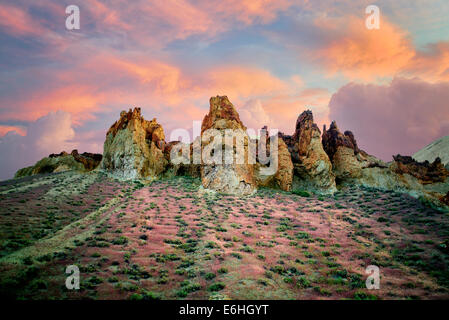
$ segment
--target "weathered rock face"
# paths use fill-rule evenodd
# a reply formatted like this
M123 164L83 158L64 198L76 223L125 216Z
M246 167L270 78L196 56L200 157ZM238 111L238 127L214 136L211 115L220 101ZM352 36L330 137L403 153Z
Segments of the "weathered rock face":
M261 164L259 160L259 152L257 154L257 161L255 169L255 178L257 182L257 185L268 187L279 188L285 191L291 191L293 179L293 164L290 153L286 144L280 135L278 135L277 143L278 147L277 153L277 158L274 158L276 155L271 153L270 144L270 137L269 137L266 125L264 128L266 133L265 137L259 137L266 140L264 141L266 148L267 156L271 157L271 161L277 161L271 164L278 168L277 169L275 174L264 175L262 169L267 167L267 165ZM258 141L254 141L254 143L258 145ZM259 151L259 147L256 148Z
M386 164L380 160L366 153L358 147L355 137L351 131L345 131L343 135L339 130L335 121L333 121L327 131L325 125L322 140L323 147L332 162L333 170L336 176L337 182L345 182L361 178L363 174L363 170L367 168L387 168Z
M16 178L43 173L53 173L74 170L82 172L86 171L90 171L96 168L99 164L102 158L102 154L84 153L79 155L77 150L73 150L70 154L64 151L58 154L51 154L47 157L40 160L35 165L18 170L14 177Z
M95 169L100 163L102 159L102 155L101 154L97 154L89 153L85 152L80 155L76 149L72 150L71 154L75 160L76 161L82 163L85 169L89 171Z
M321 141L321 133L317 126L313 121L312 111L308 110L302 113L298 118L296 124L295 132L292 137L281 135L289 149L294 167L294 175L293 188L298 188L311 189L320 193L332 193L336 191L335 177L332 171L332 165L327 154L324 150Z
M232 104L226 96L218 96L210 98L210 110L203 120L201 130L202 141L201 148L203 159L201 167L201 174L202 184L204 188L213 190L228 194L243 195L252 194L256 189L256 184L253 177L254 165L249 163L248 159L249 147L248 149L249 138L246 132L246 128L241 121L237 112ZM233 140L225 139L225 131L231 129L236 141L242 141L243 145L244 157L242 162L238 162L235 151ZM206 163L204 160L205 155L209 158L217 155L218 148L223 151L221 159L217 159L216 163ZM216 149L214 146L217 142L214 137L211 140L211 136L214 132L219 134L223 137L222 142L218 144ZM225 154L225 149L230 150L234 150L231 154Z
M397 156L393 156L395 162L394 171L399 174L409 174L413 176L418 179L421 184L429 184L439 182L444 182L449 175L449 171L445 168L441 162L440 158L436 158L433 163L429 163L427 160L423 162L418 162L411 157L407 156L395 155Z
M104 145L103 159L101 163L101 168L112 173L116 176L123 179L156 179L165 169L167 162L164 156L165 140L164 132L162 127L155 119L148 121L141 117L141 108L134 108L134 110L122 111L120 115L120 119L113 124L106 134L106 139Z
M323 147L332 162L334 156L337 151L339 147L345 147L353 150L353 151L356 156L360 151L357 145L357 143L353 134L351 131L347 131L343 134L339 131L337 125L335 121L333 121L330 126L329 130L326 130L326 126L324 126L323 131L322 141Z

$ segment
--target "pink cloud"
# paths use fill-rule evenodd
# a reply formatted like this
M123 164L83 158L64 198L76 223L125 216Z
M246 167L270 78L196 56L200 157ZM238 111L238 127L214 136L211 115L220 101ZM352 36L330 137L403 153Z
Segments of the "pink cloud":
M35 19L31 16L25 11L12 5L0 4L0 28L4 29L10 33L14 35L22 36L25 35L35 35L43 33L43 29L39 23L36 23Z
M15 126L4 125L0 125L0 137L4 136L9 132L14 132L22 136L26 135L26 131L23 127Z
M70 150L76 146L71 140L76 136L72 125L70 113L59 111L57 112L52 112L44 116L29 124L27 128L27 132L25 136L20 135L15 132L10 132L0 138L0 172L0 179L5 179L12 178L15 172L20 168L34 164L39 159L55 151Z
M358 84L352 83L346 85L333 95L329 104L330 111L329 118L336 121L340 129L353 131L360 147L369 153L388 161L392 160L391 156L396 154L411 155L436 139L449 134L449 109L447 103L449 99L449 82L435 84L416 79L395 78L389 85Z

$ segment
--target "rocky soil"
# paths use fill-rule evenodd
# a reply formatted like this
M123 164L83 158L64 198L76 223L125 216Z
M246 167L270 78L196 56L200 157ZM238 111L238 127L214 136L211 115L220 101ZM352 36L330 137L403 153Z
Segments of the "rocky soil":
M27 177L0 184L0 282L1 294L7 297L26 299L318 299L422 299L449 298L448 215L428 207L406 194L356 186L342 188L332 195L315 195L305 192L299 194L260 187L255 194L246 197L200 193L201 178L177 177L155 181L150 184L112 179L101 173L80 174L75 172L65 172ZM65 267L75 264L80 269L81 289L72 291L65 288ZM373 264L381 268L381 290L367 290L365 268Z

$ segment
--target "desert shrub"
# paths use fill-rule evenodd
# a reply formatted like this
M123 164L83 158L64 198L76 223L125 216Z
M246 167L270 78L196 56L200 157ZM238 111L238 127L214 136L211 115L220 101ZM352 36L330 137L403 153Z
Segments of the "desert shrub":
M370 294L368 294L360 290L354 293L353 298L356 300L377 300L377 296Z
M26 265L32 265L33 263L33 261L31 257L29 256L28 256L23 259L23 263Z
M130 295L128 299L131 300L137 301L139 300L143 300L143 295L142 295L138 293L134 293Z
M221 282L218 282L213 284L207 289L210 291L219 291L224 289L225 288L225 284Z
M326 296L330 296L331 294L332 293L328 290L324 288L321 288L317 286L315 288L314 286L314 291L322 295Z
M216 276L214 273L206 273L204 277L205 279L210 280L214 279Z
M208 242L205 247L207 248L214 249L212 248L216 248L219 246L213 241L208 241Z
M103 283L103 280L100 278L96 276L93 276L87 280L87 282L93 285L97 285Z
M304 190L296 189L292 191L292 193L298 195L302 197L310 197L310 193Z
M311 285L309 280L304 276L301 276L297 278L297 282L296 282L298 287L305 288L311 287L309 286Z
M284 277L283 280L285 283L292 283L293 281L293 279L289 277Z
M232 252L231 255L232 256L238 259L242 259L242 255L238 253L234 252Z
M139 236L139 239L143 240L147 240L148 238L149 237L145 234L143 234Z
M118 245L123 245L128 243L128 238L124 236L119 236L121 237L115 238L112 242L113 244Z
M301 231L299 233L298 231L295 235L296 238L299 239L309 239L310 237L310 236L307 232Z
M252 247L245 245L239 249L241 250L239 251L250 253L256 252L255 251Z
M160 294L145 290L145 291L142 292L143 300L160 300L161 298Z
M228 269L223 267L222 267L216 271L219 273L222 274L228 273Z
M321 254L325 257L329 257L330 255L331 254L327 251L322 251Z

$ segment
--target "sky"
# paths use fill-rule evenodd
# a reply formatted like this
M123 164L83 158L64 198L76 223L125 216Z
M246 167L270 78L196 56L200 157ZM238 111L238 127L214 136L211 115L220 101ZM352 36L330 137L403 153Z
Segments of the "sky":
M304 110L311 109L319 127L336 119L339 129L353 131L360 147L369 153L389 162L395 154L411 155L431 142L449 133L449 3L445 0L336 1L332 0L133 0L28 0L0 1L0 180L12 178L17 169L31 165L48 154L73 150L102 153L106 131L119 116L121 110L140 106L145 119L155 118L163 126L167 141L175 128L191 129L194 121L201 121L209 109L209 97L227 94L248 128L257 129L265 125L288 134L293 133L297 117ZM66 29L66 8L76 4L80 10L80 30ZM380 29L367 29L365 7L375 4L380 10Z

